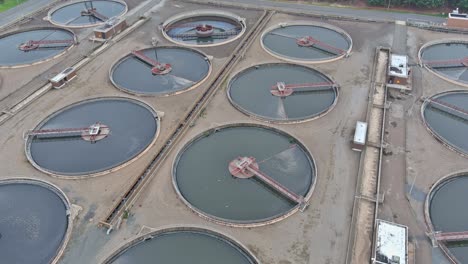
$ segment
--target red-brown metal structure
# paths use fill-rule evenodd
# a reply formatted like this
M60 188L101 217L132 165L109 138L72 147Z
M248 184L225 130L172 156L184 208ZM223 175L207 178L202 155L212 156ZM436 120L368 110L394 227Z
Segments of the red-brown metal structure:
M465 120L468 120L468 111L464 109L448 103L446 102L440 101L442 100L428 98L427 100L432 103L454 111L462 115L462 117L463 115Z
M216 38L226 38L230 36L239 34L241 28L237 27L234 29L229 30L220 32L215 32L215 27L209 24L204 24L200 23L198 24L191 24L169 25L164 28L166 31L175 28L184 28L195 29L195 32L184 33L176 34L169 34L170 37L174 38L178 38L186 40L201 38L209 37Z
M289 199L301 205L305 203L304 197L301 196L291 191L277 181L261 171L260 172L259 166L254 157L239 157L229 163L229 170L231 174L235 177L242 178L249 178L255 176L262 181Z
M296 39L296 43L300 46L307 47L315 47L322 50L339 55L345 54L346 52L345 50L338 48L332 46L321 41L310 36L306 36L304 37Z
M433 68L442 68L461 67L468 67L468 57L465 57L460 59L444 60L440 60L424 61L424 65L425 64Z
M168 73L172 70L172 66L171 64L167 64L161 63L145 55L143 52L139 51L132 51L132 54L140 60L152 67L151 71L153 75L163 75Z
M314 83L292 84L286 84L283 82L277 82L275 86L274 84L270 89L270 91L273 95L277 96L284 97L288 96L292 94L296 91L298 91L302 89L303 92L308 91L310 91L308 89L316 90L319 89L334 87L335 85L334 83L330 82L318 82ZM307 87L307 90L303 90L306 89Z
M108 20L109 18L106 16L100 13L95 9L97 8L89 8L82 11L81 10L81 15L84 16L92 16L104 22Z
M48 138L55 138L66 137L79 136L92 142L96 141L97 137L103 138L109 135L109 127L102 124L98 122L87 127L75 128L65 128L49 129L31 130L26 132L24 136L26 138L30 136L45 136Z
M437 241L453 242L460 241L468 241L468 231L464 231L462 232L449 232L439 233L439 232L435 234L435 237Z
M30 40L26 42L19 45L18 49L22 51L29 51L34 50L40 48L56 48L67 47L71 46L74 42L74 40L69 39L67 40ZM63 45L57 45L59 44L65 44Z
M330 45L310 36L298 37L286 34L274 32L270 32L269 34L280 36L287 38L294 39L296 42L296 44L302 47L310 47L318 49L327 52L337 55L342 55L346 53L346 51L344 50Z

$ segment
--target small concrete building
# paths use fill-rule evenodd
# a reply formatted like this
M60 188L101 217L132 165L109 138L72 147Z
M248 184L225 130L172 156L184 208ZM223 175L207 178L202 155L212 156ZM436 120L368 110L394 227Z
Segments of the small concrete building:
M54 88L58 89L62 87L71 80L76 77L76 71L73 67L69 67L64 70L63 71L52 78L50 80L51 83Z
M115 35L119 33L127 27L126 20L122 18L114 17L116 18L109 19L107 22L102 25L94 29L94 37L97 39L101 39L106 40L111 38Z
M357 121L356 125L355 132L352 144L352 150L361 152L364 148L366 144L367 128L367 123L359 121Z
M388 70L389 76L389 83L392 84L406 85L408 82L409 73L408 60L408 56L404 55L391 54L390 58L389 71Z
M461 28L468 28L468 14L464 13L459 13L458 8L455 10L453 10L453 12L449 14L447 21L447 25L448 27Z
M408 65L408 57L405 55L391 54L390 57L388 72L388 78L387 87L401 89L410 89L408 88L410 81L409 79L411 70Z

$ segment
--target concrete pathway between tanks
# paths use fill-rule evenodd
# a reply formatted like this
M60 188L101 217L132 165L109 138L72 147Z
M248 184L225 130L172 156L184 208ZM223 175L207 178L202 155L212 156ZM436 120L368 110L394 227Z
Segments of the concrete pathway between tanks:
M392 53L403 55L407 55L407 27L405 21L395 21L395 27L392 46Z

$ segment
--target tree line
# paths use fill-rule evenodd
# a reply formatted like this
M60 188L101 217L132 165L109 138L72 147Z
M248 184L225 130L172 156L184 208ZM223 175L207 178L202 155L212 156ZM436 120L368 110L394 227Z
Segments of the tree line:
M389 4L394 7L396 6L405 7L412 7L431 8L435 8L447 6L458 7L462 10L468 10L468 0L367 0L369 5L378 6L388 6Z

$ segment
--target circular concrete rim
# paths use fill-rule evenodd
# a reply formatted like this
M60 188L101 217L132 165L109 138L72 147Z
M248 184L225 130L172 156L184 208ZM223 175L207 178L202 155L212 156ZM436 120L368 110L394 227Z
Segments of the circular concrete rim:
M259 40L261 45L262 49L272 56L278 59L285 61L294 63L311 64L315 64L331 62L336 61L340 59L345 57L349 57L353 47L353 41L351 37L347 32L340 28L326 23L306 21L301 21L293 22L287 21L289 22L280 22L264 30ZM303 60L291 58L278 54L272 51L265 46L263 41L266 34L277 28L287 27L290 26L312 26L319 27L327 29L332 30L344 36L348 40L349 46L348 50L343 54L339 56L333 57L327 59L309 60Z
M56 264L62 256L69 241L70 240L73 226L73 219L71 215L71 204L68 198L64 192L60 188L53 184L49 182L42 180L33 178L19 177L11 177L0 180L0 185L4 185L16 183L28 184L37 185L48 189L54 192L61 199L65 206L67 215L67 229L64 235L61 245L57 250L56 254L54 258L51 262L51 264Z
M60 5L54 8L49 11L46 18L44 18L52 24L56 26L68 28L85 28L98 26L103 24L106 22L100 22L91 24L79 25L68 25L57 22L52 19L52 14L59 9L63 8L63 7L78 3L93 1L115 2L124 5L125 9L123 12L113 17L121 17L125 15L128 11L128 6L125 1L121 0L80 0L76 1L71 1L71 2Z
M152 239L168 233L187 232L202 233L210 236L220 240L229 244L238 250L244 255L252 261L252 264L260 264L260 262L254 254L245 246L240 242L234 238L215 229L203 227L195 225L170 225L168 226L163 226L157 229L154 229L150 232L146 234L135 236L137 237L119 247L118 249L114 250L112 254L103 261L102 260L102 264L110 264L119 256L127 250L149 239Z
M85 174L61 174L57 172L45 169L36 163L32 157L30 150L32 140L30 136L25 142L25 153L28 160L34 168L50 176L62 179L68 179L72 180L81 179L85 179L100 176L114 172L127 166L143 156L155 143L159 135L161 129L160 118L155 109L151 106L142 101L128 97L112 96L107 96L103 97L95 97L86 99L72 103L53 112L36 125L34 129L39 128L52 118L69 109L77 106L91 102L110 100L114 100L129 101L137 104L143 107L152 113L156 122L157 128L153 136L153 140L139 153L134 157L115 166L106 170Z
M325 74L314 68L287 62L274 62L272 63L256 64L246 67L235 73L229 81L227 85L227 95L228 99L233 107L247 116L254 118L254 119L268 123L279 124L297 124L315 120L319 118L324 116L333 110L336 105L338 101L339 95L339 85L329 76ZM232 82L241 74L245 72L254 67L260 66L261 67L270 65L290 65L296 67L304 68L310 70L319 74L323 76L330 81L336 84L336 85L333 89L335 93L335 98L332 104L325 110L314 115L308 116L302 118L292 119L287 120L270 118L264 116L258 115L243 108L232 99L230 92L231 92Z
M431 187L426 197L424 205L424 217L427 228L429 232L427 233L431 234L435 232L434 227L430 215L430 204L433 196L437 190L445 184L460 177L468 177L468 171L459 171L442 177L435 182ZM446 255L451 262L455 264L459 263L455 256L453 255L445 244L441 242L436 242L439 246Z
M34 26L32 27L27 27L17 30L10 31L4 34L0 35L0 39L16 34L30 31L39 30L61 30L65 31L69 33L73 36L73 39L74 43L70 46L69 47L62 50L62 51L55 55L32 63L12 65L0 65L0 69L9 69L22 68L39 64L55 59L63 55L74 47L78 42L77 36L74 33L74 32L69 29L64 28L60 27L46 26Z
M209 67L208 71L205 77L199 81L188 87L184 89L173 92L165 93L153 93L155 94L147 93L140 93L123 87L116 83L113 77L113 73L116 67L124 60L132 54L129 53L118 59L114 62L109 70L109 77L113 85L118 89L126 93L133 95L145 97L163 97L181 94L182 93L193 90L201 85L211 76L212 70L212 63L208 56L204 53L196 49L184 47L176 46L158 46L156 47L148 47L138 50L141 51L152 49L162 48L171 49L181 49L186 50L197 53L203 56L208 63Z
M439 44L453 43L457 44L464 44L468 45L468 39L452 38L445 38L447 39L430 41L426 43L419 49L418 56L419 65L423 67L429 71L430 72L442 79L454 84L459 85L464 87L468 87L468 82L464 82L453 79L443 74L442 74L423 63L422 56L423 51L427 48L434 45Z
M204 131L196 135L179 148L176 156L173 162L171 171L172 177L172 185L178 197L189 209L202 218L211 222L225 226L247 228L264 226L278 222L287 218L300 210L300 205L298 204L282 214L270 218L262 219L258 221L246 221L238 222L218 217L204 212L200 209L190 203L182 194L179 189L177 184L176 173L178 163L183 153L195 142L208 134L211 134L211 132L229 128L242 127L254 127L266 129L294 139L297 145L299 145L304 151L311 165L313 172L315 173L308 191L304 198L306 204L308 203L314 191L318 175L317 165L313 156L305 144L304 144L294 135L274 127L267 126L262 124L254 123L247 123L228 123L217 126Z
M205 10L201 10L191 11L182 13L174 16L166 20L160 28L163 36L169 41L175 44L188 47L213 47L223 45L235 41L245 34L247 28L245 19L233 13L219 10ZM184 19L198 17L202 17L205 16L212 16L224 18L237 22L242 28L241 32L234 37L224 41L216 43L208 44L200 44L202 45L185 43L181 41L177 41L172 38L168 35L164 29L169 25L171 25Z
M421 107L421 116L424 126L435 139L449 149L453 151L466 158L468 158L468 152L466 152L453 145L431 128L426 119L425 120L424 112L428 103L428 100L424 100ZM444 95L453 94L468 93L468 91L464 90L450 90L452 91L447 91L435 94L429 97L430 98L437 98Z

